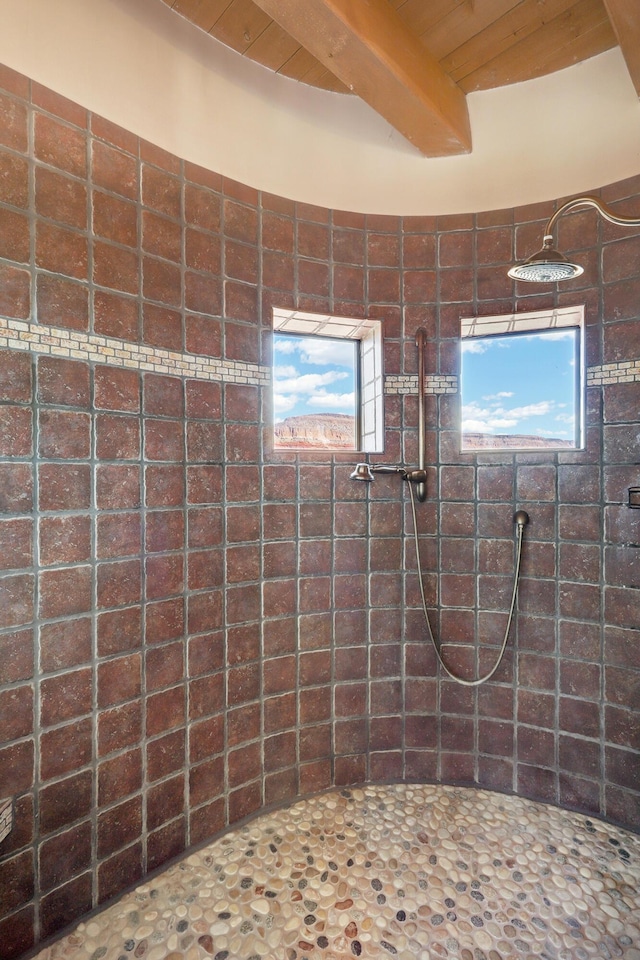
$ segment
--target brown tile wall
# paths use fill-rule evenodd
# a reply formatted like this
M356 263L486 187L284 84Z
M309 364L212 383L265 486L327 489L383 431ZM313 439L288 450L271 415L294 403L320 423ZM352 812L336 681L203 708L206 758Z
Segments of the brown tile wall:
M579 454L459 455L457 437L458 397L428 398L429 501L419 507L427 592L450 665L467 672L491 665L504 627L513 558L513 510L529 510L517 631L494 682L474 690L440 678L423 628L404 494L396 477L379 478L373 486L349 482L349 457L269 455L266 402L257 386L174 377L7 347L0 351L0 714L0 797L15 797L16 827L0 849L0 956L10 960L183 850L258 809L337 784L398 778L471 783L575 807L637 828L640 824L640 560L640 512L625 507L627 486L640 484L637 382L588 390L588 448ZM560 220L559 246L578 252L587 269L583 278L559 289L513 287L505 268L536 247L552 203L468 216L396 218L331 211L266 195L180 160L6 69L0 94L0 315L209 357L267 363L271 305L382 319L386 369L389 374L416 373L415 329L426 325L430 335L427 373L456 374L459 318L466 315L585 303L589 365L638 358L640 351L638 238L584 213ZM416 462L416 399L393 396L386 403L386 459ZM640 179L602 190L625 213L640 210Z

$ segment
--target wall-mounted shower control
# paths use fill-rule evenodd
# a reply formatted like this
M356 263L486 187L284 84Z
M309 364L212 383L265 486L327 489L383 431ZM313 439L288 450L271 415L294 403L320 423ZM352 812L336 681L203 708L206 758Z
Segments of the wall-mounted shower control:
M11 799L3 801L0 801L0 844L11 831L13 826L13 804Z
M636 508L640 509L640 487L631 487L628 491L628 506L632 508Z

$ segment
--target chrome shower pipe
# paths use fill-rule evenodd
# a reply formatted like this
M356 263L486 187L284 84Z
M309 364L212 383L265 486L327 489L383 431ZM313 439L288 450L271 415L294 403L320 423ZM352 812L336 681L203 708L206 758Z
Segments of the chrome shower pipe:
M418 353L418 470L409 472L406 479L416 484L415 491L418 501L424 502L427 496L426 479L426 445L425 422L425 348L427 337L426 329L422 327L417 330L415 339Z

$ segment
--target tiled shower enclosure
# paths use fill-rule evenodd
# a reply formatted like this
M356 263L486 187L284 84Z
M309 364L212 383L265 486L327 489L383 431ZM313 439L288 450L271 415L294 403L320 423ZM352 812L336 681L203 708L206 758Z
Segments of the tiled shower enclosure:
M559 245L585 263L585 276L562 287L522 289L505 276L510 263L535 249L556 201L523 208L433 218L366 215L320 208L265 194L170 155L21 75L0 68L0 716L0 798L14 801L14 828L0 847L0 956L13 960L165 863L248 815L335 787L397 781L475 786L553 803L630 828L640 825L640 645L639 512L626 506L628 487L638 485L639 235L600 221L592 209L566 216L559 222ZM272 307L382 320L388 382L416 375L415 330L428 330L427 375L451 378L458 374L460 317L546 308L585 305L587 364L587 448L579 453L460 454L457 394L431 394L427 404L428 499L418 510L428 603L451 666L468 674L492 664L504 627L514 559L513 511L529 512L517 623L504 663L492 682L474 691L440 676L424 632L404 487L396 477L380 477L371 485L349 481L355 455L272 454L269 421L270 336ZM385 395L385 462L417 463L417 397L397 391ZM625 215L640 205L640 179L602 187L601 196Z

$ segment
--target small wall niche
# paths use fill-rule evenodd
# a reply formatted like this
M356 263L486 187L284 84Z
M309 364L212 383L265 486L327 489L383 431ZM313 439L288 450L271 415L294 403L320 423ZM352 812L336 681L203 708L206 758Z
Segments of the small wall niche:
M463 318L461 322L461 451L549 450L556 451L582 449L584 441L584 306L576 306L550 310L498 316Z

